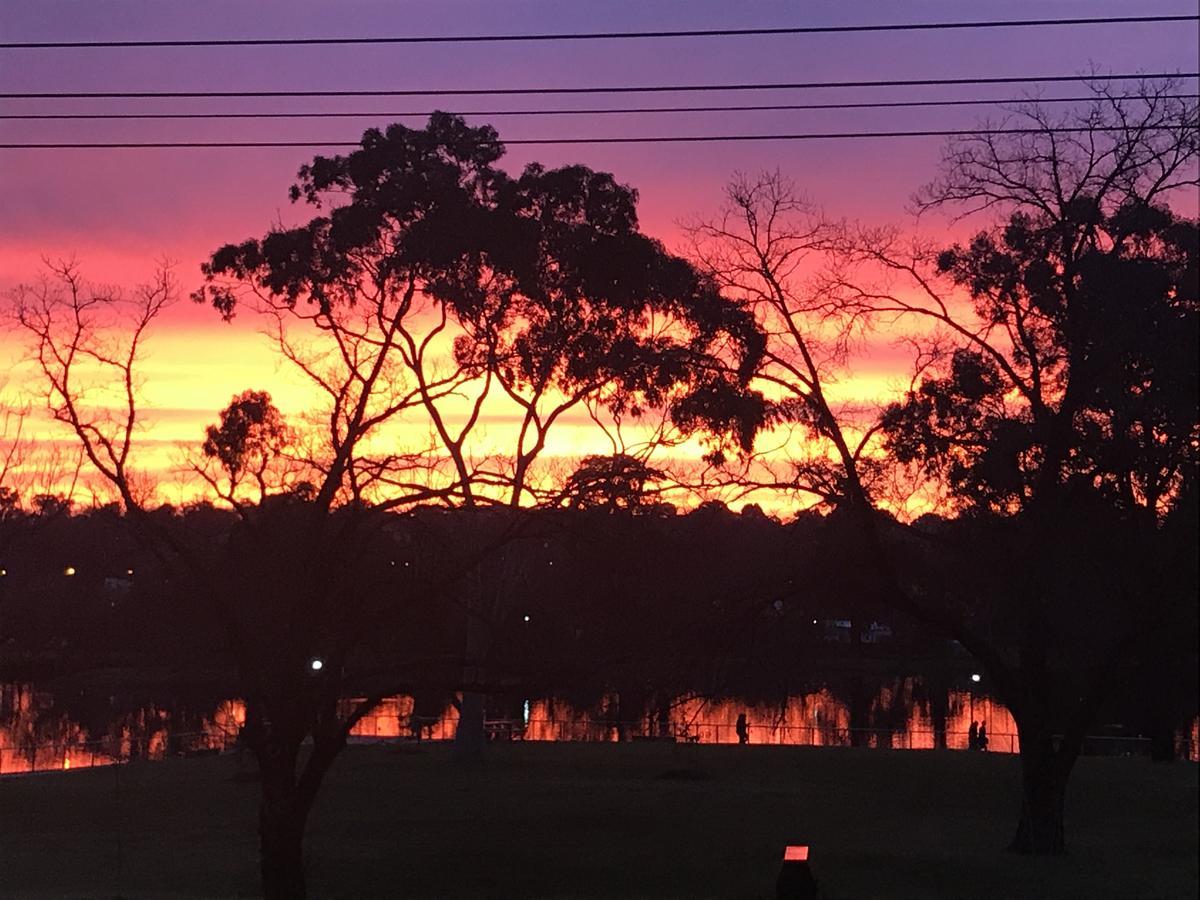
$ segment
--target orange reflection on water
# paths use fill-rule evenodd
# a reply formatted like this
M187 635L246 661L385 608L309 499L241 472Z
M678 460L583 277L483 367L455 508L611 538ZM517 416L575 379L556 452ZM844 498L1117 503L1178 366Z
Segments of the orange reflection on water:
M6 721L0 723L0 774L7 774L87 767L114 762L114 757L89 740L88 732L62 713L52 714L53 698L48 693L35 691L29 684L0 684L0 704L9 711Z
M452 705L447 706L439 716L418 723L413 721L414 698L407 695L397 695L383 699L371 712L364 716L355 724L350 733L351 737L363 737L391 738L416 736L414 728L421 727L420 735L421 739L444 740L452 739L457 726L458 712ZM357 704L363 702L363 698L342 701L342 714L348 716Z
M745 713L749 739L751 744L791 744L815 746L839 745L843 743L850 719L848 708L826 689L817 692L791 697L781 704L749 704L734 699L711 700L692 698L679 701L675 704L672 719L682 735L695 738L702 743L736 744L740 741L736 728L738 716Z
M219 739L229 736L236 736L245 722L246 714L246 709L244 701L240 699L230 699L219 704L212 716L203 720L202 727L206 734L211 735L213 739Z
M578 710L563 701L552 699L529 700L528 717L523 734L524 739L539 741L618 741L621 734L608 717L608 710L615 707L615 698L607 698L604 702L604 710L598 716L586 710Z
M614 693L589 708L577 708L557 698L528 699L523 717L488 720L489 734L497 740L522 738L537 741L617 741L643 737L725 744L739 743L738 720L744 713L750 744L887 747L902 749L933 749L942 737L948 749L966 750L971 722L986 726L990 752L1015 753L1019 748L1014 719L1004 705L970 691L951 691L945 699L943 720L935 721L932 701L917 701L912 680L905 679L879 691L862 712L862 721L871 726L852 730L849 706L827 689L790 697L783 703L749 703L735 699L707 699L688 694L638 719L618 723L619 699ZM23 684L0 684L0 774L77 769L135 759L159 760L169 755L230 749L247 717L245 703L239 699L222 700L208 716L184 718L192 730L184 730L177 715L151 705L115 717L103 733L92 734L56 707L52 695ZM429 716L414 719L414 698L405 694L387 698L355 725L350 734L359 739L414 738L450 741L454 736L459 714L452 704ZM1177 733L1180 757L1196 761L1200 755L1200 719ZM343 700L342 714L350 716L359 700Z
M950 699L950 712L947 719L947 746L951 749L968 750L968 737L970 726L973 721L985 726L989 740L988 751L993 752L1016 753L1019 749L1016 724L1007 708L987 697L976 697L969 692L952 692Z
M152 705L131 713L116 717L103 734L93 734L61 712L54 712L54 696L25 684L0 684L0 706L6 710L5 720L0 723L0 773L5 775L31 772L80 769L113 764L134 759L160 760L169 754L223 749L231 745L245 716L244 704L239 701L225 701L208 717L201 719L199 731L181 733L173 730L171 714Z

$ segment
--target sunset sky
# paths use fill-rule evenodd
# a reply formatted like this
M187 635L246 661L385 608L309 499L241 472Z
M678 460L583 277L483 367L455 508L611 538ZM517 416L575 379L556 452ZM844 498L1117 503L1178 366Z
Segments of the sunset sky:
M810 81L1062 75L1086 72L1196 71L1198 43L1195 22L1090 27L526 44L0 50L0 83L6 92L464 88ZM152 274L157 259L174 259L184 293L199 286L198 264L212 249L310 214L286 200L296 169L316 152L295 149L213 150L0 150L0 291L37 278L43 257L75 257L90 280L132 285ZM1009 2L1005 3L729 2L343 2L69 2L5 3L0 28L5 41L473 34L778 26L981 19L1196 13L1193 2ZM512 148L503 164L512 171L535 159L550 166L581 161L639 189L643 229L679 248L679 220L714 213L731 172L781 168L831 214L878 223L904 221L907 197L935 171L940 138L898 140ZM157 327L145 372L147 401L155 410L146 439L161 446L195 441L233 394L250 387L271 391L285 411L303 408L306 395L274 363L251 318L224 325L213 312L184 302ZM322 99L0 100L5 113L358 110L381 113L426 110L928 99L1079 95L1080 84L606 96ZM502 138L969 128L990 112L984 107L493 118ZM151 140L355 140L365 128L394 120L383 115L359 120L0 121L1 142ZM854 396L871 397L903 374L884 353L874 364L864 361ZM28 391L18 368L9 380L9 393ZM10 338L0 338L8 364L17 356ZM946 223L926 219L926 232Z

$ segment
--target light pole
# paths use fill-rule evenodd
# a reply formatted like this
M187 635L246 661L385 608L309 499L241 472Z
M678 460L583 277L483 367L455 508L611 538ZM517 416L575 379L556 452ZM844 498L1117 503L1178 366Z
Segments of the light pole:
M970 718L973 723L975 720L974 708L975 696L975 686L981 682L981 675L977 673L972 673L970 677L972 684L970 691Z

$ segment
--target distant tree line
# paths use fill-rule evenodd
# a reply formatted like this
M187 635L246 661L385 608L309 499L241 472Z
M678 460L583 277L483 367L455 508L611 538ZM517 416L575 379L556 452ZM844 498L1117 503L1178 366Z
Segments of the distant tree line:
M566 696L585 709L616 695L629 722L685 694L770 700L824 688L845 699L853 727L867 729L867 707L886 677L918 676L934 685L969 665L961 648L894 614L849 563L857 551L855 531L844 515L806 514L783 523L749 504L738 514L719 503L708 503L685 515L662 503L631 510L600 506L537 512L528 536L514 538L481 567L503 588L486 622L490 684L482 686L493 709L514 708L524 696ZM172 685L192 683L236 691L236 670L227 642L205 602L142 547L116 505L77 512L42 504L39 510L8 517L0 601L0 677L71 681L90 670L126 670L121 681L136 686L140 670ZM352 662L355 668L397 672L393 687L445 704L461 690L467 612L457 598L422 582L455 558L450 546L505 510L427 508L395 514L381 526L388 536L361 565L378 577L368 588L392 598ZM1120 721L1158 741L1157 754L1171 758L1174 734L1195 715L1197 696L1184 675L1197 660L1188 631L1163 630L1150 653L1122 666L1123 685L1103 711L1105 721ZM939 548L979 538L973 523L926 515L913 527L892 521L888 533L913 582L939 591L947 570ZM232 511L201 504L154 510L162 523L193 540L219 546L237 531L238 518ZM984 590L969 620L1011 653L1019 645L1002 598ZM865 625L880 620L892 632L885 643L865 644ZM1085 608L1062 627L1085 635L1090 626ZM953 576L991 582L1003 576L998 569Z

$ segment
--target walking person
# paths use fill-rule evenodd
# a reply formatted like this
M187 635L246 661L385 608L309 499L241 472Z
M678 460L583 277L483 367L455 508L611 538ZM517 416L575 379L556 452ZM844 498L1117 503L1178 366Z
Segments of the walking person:
M749 735L747 719L745 713L741 712L738 717L735 725L735 729L738 737L739 745L745 745L749 743Z
M977 739L977 748L981 751L987 751L989 741L986 728L986 724L983 724L979 727Z
M969 728L968 735L968 749L973 751L979 748L979 723L976 721L972 721Z

